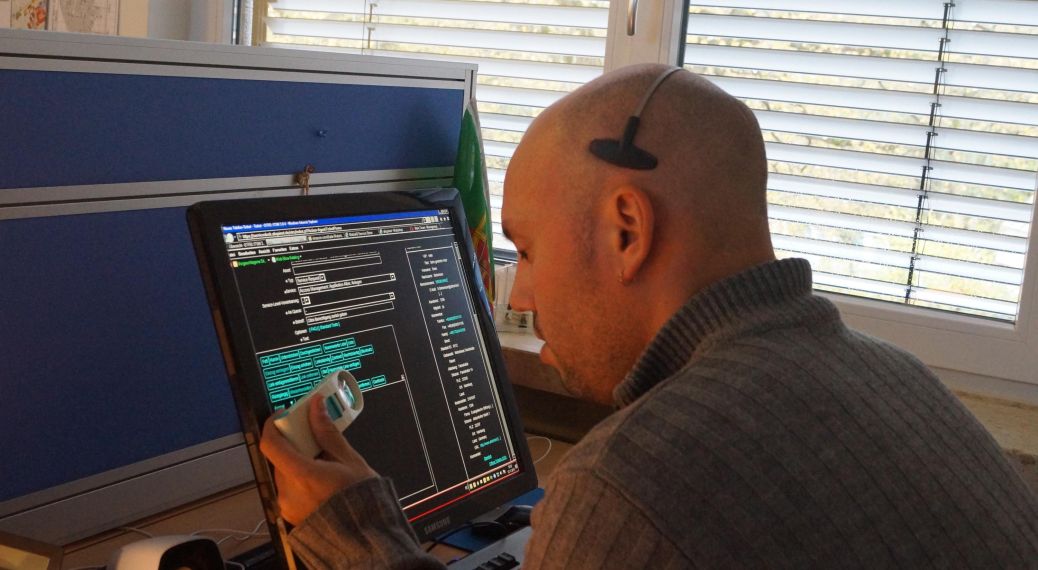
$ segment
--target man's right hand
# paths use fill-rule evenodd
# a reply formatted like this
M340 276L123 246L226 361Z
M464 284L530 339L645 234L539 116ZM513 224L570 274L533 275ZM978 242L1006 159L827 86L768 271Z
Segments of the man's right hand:
M340 490L378 475L347 441L332 422L320 398L312 398L309 404L309 422L315 441L324 452L317 458L309 458L300 453L280 432L273 423L273 416L266 421L260 442L260 450L274 466L279 505L283 519L297 526L333 495Z

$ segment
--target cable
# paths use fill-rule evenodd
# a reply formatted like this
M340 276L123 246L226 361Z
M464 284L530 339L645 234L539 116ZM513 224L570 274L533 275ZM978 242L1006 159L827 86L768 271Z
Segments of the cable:
M260 532L259 530L266 520L262 518L254 527L252 531L247 531L235 529L217 528L196 530L190 536L199 536L204 534L221 533L232 533L215 540L217 546L232 538L239 541L243 541L268 535L266 531Z
M544 459L550 454L552 447L552 440L546 437L542 436L527 436L528 445L531 439L542 439L547 441L548 445L547 450L538 458L534 462L535 465Z
M618 139L593 139L587 149L595 156L618 167L640 170L651 170L656 168L658 164L658 157L635 145L634 140L639 127L642 113L660 84L671 75L681 70L681 67L674 67L660 74L646 92L634 114L629 117L625 125L622 137Z
M228 559L224 560L225 565L232 565L241 569L242 570L246 570L246 566L244 564L231 560Z
M134 526L120 526L114 529L117 531L125 531L129 533L137 533L138 535L142 535L148 538L155 538L155 535ZM103 564L98 566L78 566L69 570L105 570L108 565Z
M138 528L132 527L124 526L122 527L118 527L118 530L128 531L140 534L148 538L154 538L154 535L148 532Z
M675 67L665 71L658 76L656 78L650 87L643 96L636 111L632 115L639 118L653 95L662 83L671 75L683 69L680 67Z

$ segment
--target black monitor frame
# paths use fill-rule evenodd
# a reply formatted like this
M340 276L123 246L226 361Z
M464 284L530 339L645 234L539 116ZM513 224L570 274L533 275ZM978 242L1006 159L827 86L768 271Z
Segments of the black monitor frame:
M536 475L504 363L487 296L479 271L460 196L455 189L438 188L408 192L347 193L315 196L214 201L199 203L188 209L188 220L216 329L257 483L274 545L286 567L294 568L294 560L287 540L286 523L281 519L277 505L272 469L257 447L263 423L272 412L247 325L245 310L241 303L222 233L222 226L434 209L450 209L454 238L463 251L462 273L469 289L489 362L489 372L495 383L520 467L519 473L413 522L412 526L420 541L456 528L473 518L486 513L537 487Z

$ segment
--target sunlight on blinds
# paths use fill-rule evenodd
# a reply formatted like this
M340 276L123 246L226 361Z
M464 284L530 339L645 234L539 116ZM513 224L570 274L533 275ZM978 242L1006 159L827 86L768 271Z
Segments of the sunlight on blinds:
M531 121L545 107L603 72L609 2L600 0L280 0L270 3L266 17L266 45L342 51L353 53L441 59L479 64L477 97L488 168L496 249L515 249L500 234L501 193L505 170L514 148Z
M940 2L783 0L693 2L689 9L684 66L705 75L754 109L764 131L770 171L768 192L775 246L781 256L805 257L813 264L817 289L1014 321L1017 315L1038 170L1038 2L1002 0Z

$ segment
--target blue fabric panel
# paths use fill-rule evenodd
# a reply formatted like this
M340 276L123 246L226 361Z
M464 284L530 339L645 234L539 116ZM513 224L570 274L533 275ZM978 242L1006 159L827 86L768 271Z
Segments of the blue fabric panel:
M312 163L318 173L445 166L455 164L464 90L199 78L7 70L0 70L0 162L0 188L32 187L290 174Z
M241 431L186 224L184 208L161 209L0 221L0 244L3 248L0 323L0 399L5 409L5 428L0 430L0 455L3 459L0 501Z

